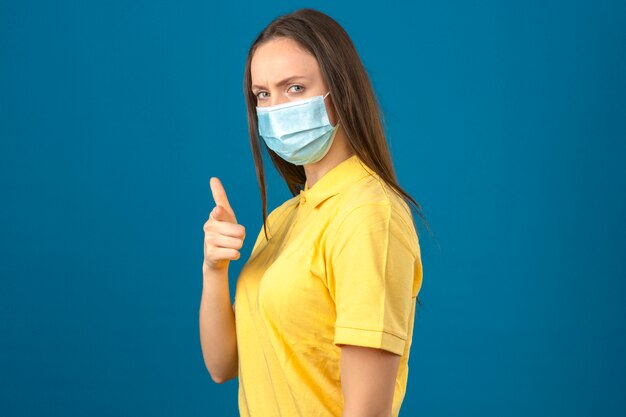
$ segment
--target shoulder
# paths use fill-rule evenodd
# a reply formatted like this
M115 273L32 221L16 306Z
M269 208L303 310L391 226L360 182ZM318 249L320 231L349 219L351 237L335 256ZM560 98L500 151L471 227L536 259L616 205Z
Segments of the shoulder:
M267 219L266 218L268 236L271 237L276 229L280 228L281 224L288 218L289 214L293 212L293 209L297 201L297 196L294 196L268 212ZM257 236L253 248L253 252L262 243L266 243L267 241L265 234L263 222L261 222Z
M365 176L341 193L339 206L336 215L336 222L341 223L349 218L355 219L368 220L362 216L377 215L386 215L395 220L404 222L412 226L413 222L409 206L403 198L395 192L395 190L376 174L372 173L369 175Z
M266 221L268 229L268 234L271 239L274 230L280 229L285 222L289 220L289 218L292 214L299 198L298 194L288 199L276 207L269 211ZM262 221L261 223L258 241L262 234L264 237L264 226Z
M371 173L358 181L348 189L341 193L340 203L330 226L333 234L347 237L383 231L403 240L405 244L411 247L414 254L419 252L419 245L411 211L404 198L396 193L394 189L383 180L376 173Z
M287 215L292 212L300 196L296 195L288 199L270 211L267 218L268 224L273 224L271 223L279 222Z

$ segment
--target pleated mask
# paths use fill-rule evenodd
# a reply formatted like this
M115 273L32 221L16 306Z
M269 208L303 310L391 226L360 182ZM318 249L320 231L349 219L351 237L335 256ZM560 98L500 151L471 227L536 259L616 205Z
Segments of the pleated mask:
M329 119L324 101L330 90L325 96L320 95L276 105L263 107L256 107L259 133L269 148L279 155L283 159L295 165L311 164L319 161L326 155L332 144L339 124L332 126Z

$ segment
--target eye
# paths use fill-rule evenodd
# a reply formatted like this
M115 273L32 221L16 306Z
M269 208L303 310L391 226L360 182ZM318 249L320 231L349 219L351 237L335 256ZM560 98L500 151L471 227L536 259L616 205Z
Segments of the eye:
M299 89L294 92L300 92L305 88L301 85L292 85L290 88L290 89L294 87L298 87Z
M260 95L267 92L263 91L261 91L257 93L256 96L258 98L264 98L266 97L261 97Z

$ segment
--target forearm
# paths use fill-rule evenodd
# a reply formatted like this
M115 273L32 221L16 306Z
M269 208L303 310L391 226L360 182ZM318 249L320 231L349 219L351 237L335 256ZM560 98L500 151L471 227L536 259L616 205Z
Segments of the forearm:
M203 288L199 314L200 336L203 357L207 368L214 381L219 383L224 382L237 376L238 364L235 318L231 303L230 293L228 285L228 268L220 270L210 270L203 263Z

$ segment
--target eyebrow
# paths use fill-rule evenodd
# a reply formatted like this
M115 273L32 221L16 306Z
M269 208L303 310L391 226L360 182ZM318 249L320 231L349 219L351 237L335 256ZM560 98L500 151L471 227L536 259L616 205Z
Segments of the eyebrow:
M284 79L275 84L277 86L282 86L288 83L298 79L307 79L307 77L303 76L291 76L289 77ZM263 88L263 86L256 85L252 85L251 89L259 88Z

